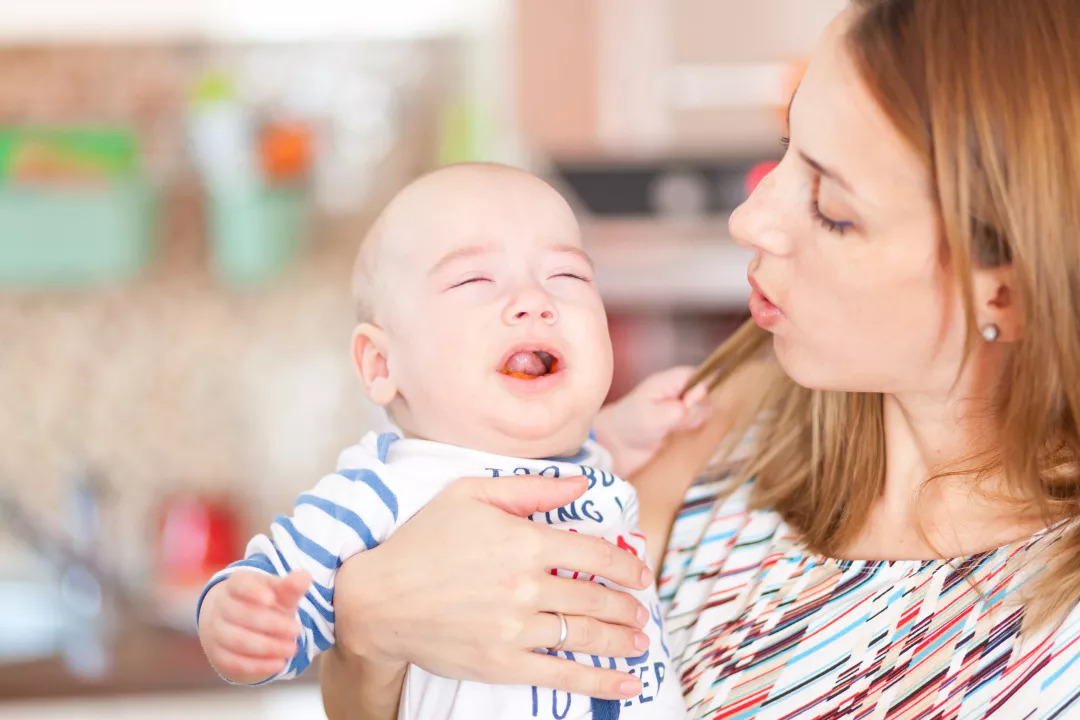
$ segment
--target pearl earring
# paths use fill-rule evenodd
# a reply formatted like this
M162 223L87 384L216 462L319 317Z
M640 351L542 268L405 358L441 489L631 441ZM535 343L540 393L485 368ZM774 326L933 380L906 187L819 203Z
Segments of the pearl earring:
M996 324L991 323L984 326L981 330L981 334L986 341L990 343L994 342L999 338L1000 330Z

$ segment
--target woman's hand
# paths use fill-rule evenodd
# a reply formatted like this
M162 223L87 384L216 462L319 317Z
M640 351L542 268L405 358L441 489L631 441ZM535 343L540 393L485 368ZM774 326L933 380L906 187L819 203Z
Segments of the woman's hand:
M569 630L563 648L578 654L623 657L640 655L649 642L640 629L647 623L648 610L631 596L595 583L552 576L553 567L606 578L625 587L641 589L651 585L652 575L642 561L602 539L555 529L527 520L530 513L554 509L570 503L587 489L585 478L506 477L457 480L379 547L346 560L336 580L335 603L337 643L344 654L358 660L357 667L383 667L392 677L408 661L442 676L492 683L537 685L608 699L627 698L640 692L640 682L631 675L533 652L557 644L561 623L553 611L564 613ZM329 698L342 688L324 688Z

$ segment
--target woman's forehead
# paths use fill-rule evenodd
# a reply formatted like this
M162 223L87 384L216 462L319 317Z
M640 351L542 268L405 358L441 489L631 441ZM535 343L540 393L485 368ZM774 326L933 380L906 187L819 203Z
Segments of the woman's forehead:
M792 100L789 117L791 135L801 151L844 177L852 189L854 199L872 208L887 208L904 197L927 199L931 194L927 165L902 136L868 89L860 74L848 45L846 12L826 32L813 55L803 79Z

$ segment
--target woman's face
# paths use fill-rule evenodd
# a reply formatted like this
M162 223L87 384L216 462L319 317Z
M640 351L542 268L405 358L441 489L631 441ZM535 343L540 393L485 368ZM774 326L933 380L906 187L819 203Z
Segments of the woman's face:
M950 269L943 265L938 217L926 168L871 97L843 43L851 14L842 14L828 29L790 106L790 146L783 160L729 220L733 238L756 253L748 270L756 291L750 305L756 320L774 334L775 353L782 367L800 385L818 389L893 393L947 390L957 378L965 341L964 315L959 290Z

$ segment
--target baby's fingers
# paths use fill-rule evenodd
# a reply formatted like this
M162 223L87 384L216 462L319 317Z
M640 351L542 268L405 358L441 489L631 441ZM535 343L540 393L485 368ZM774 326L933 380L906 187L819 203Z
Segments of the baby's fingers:
M258 571L245 569L236 571L224 581L229 597L235 600L248 603L257 606L272 606L276 601L276 595L273 588L273 581L278 579L272 576Z
M291 658L296 654L298 647L295 637L288 639L272 636L243 627L227 624L220 628L217 637L217 641L221 650L237 656L249 659L274 660L278 663L278 669L285 660Z
M682 403L688 408L692 408L705 402L709 392L706 383L700 383L688 389L681 396Z
M279 607L275 606L267 607L254 605L249 603L229 601L222 604L221 609L221 616L228 623L241 628L286 640L294 640L300 635L302 628L294 612L285 611Z
M713 416L713 407L711 403L706 400L699 400L692 403L687 401L685 405L685 413L680 426L683 430L694 430L705 424Z
M648 390L647 395L656 400L676 399L680 397L685 386L692 376L695 368L691 366L676 366L655 373L642 381L641 387Z
M246 657L220 648L213 658L213 664L217 671L234 682L249 683L256 683L271 678L286 668L288 662L284 659L266 659Z
M273 578L272 585L276 602L281 606L292 610L296 609L300 601L312 586L312 575L306 571L297 570L290 573L285 578Z

